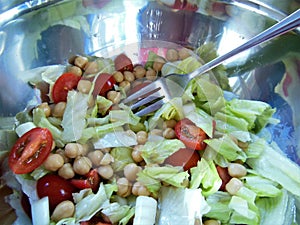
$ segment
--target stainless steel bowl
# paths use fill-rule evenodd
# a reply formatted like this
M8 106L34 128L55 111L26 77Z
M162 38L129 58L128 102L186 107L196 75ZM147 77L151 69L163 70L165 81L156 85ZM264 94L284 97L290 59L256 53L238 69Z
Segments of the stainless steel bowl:
M37 0L35 1L1 1L0 8L0 128L12 128L13 124L6 121L12 121L17 112L24 110L31 102L37 99L34 91L26 82L29 71L37 67L66 63L68 58L75 54L106 56L112 56L124 51L138 63L140 46L174 44L190 48L195 48L210 41L216 44L219 54L229 51L299 7L299 0L287 0L283 1L275 0L262 1L254 0L207 0L199 1L198 8L188 8L186 4L182 3L175 9L168 4L173 1L161 0L154 1L140 0ZM247 70L236 65L249 61L259 49L245 52L233 61L228 62L227 66L232 66L232 73L235 77L230 78L231 89L242 98L255 99L265 101L277 108L276 116L282 121L278 125L270 127L272 139L276 141L283 151L290 158L299 163L300 119L297 114L300 104L296 98L282 98L274 89L283 80L286 69L280 57L296 50L291 47L287 49L278 49L279 54L275 54L268 63L260 65L259 61L254 62ZM294 81L291 93L295 96L300 96L300 79Z

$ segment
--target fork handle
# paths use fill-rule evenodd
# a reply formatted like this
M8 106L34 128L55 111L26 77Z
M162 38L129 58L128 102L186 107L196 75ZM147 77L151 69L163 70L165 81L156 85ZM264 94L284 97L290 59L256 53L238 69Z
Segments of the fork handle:
M288 16L269 28L255 36L243 44L225 54L222 55L214 59L200 67L191 73L189 74L189 78L192 79L197 76L202 74L214 68L222 63L226 60L250 48L272 39L278 36L296 28L300 25L300 9L298 9L298 10Z

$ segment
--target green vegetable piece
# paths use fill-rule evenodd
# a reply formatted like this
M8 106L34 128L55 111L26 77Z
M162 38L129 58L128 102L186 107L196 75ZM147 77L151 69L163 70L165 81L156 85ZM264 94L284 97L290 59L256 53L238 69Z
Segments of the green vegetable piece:
M113 158L114 158L114 162L112 162L112 167L115 172L118 172L123 170L126 165L130 163L134 163L134 160L133 160L131 155L132 149L128 147L115 147L117 148L113 148L110 153Z

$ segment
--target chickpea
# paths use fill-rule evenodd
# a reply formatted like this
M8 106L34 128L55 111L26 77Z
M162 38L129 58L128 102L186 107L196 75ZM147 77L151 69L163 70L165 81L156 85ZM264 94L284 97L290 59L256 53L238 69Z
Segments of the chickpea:
M73 165L73 168L74 172L80 175L84 175L88 173L90 170L92 166L92 161L91 163L90 159L84 156L77 156L79 157L75 158Z
M117 71L113 74L113 76L116 82L120 83L121 82L124 80L124 75L121 73L123 72Z
M152 81L156 79L156 75L157 75L155 70L151 69L153 68L148 68L147 72L146 70L146 75L145 75L147 80Z
M177 61L179 59L179 55L177 50L175 49L168 49L166 55L166 59L171 62Z
M163 136L163 131L159 129L154 129L150 131L150 132L148 133L152 135Z
M78 83L77 86L78 91L85 94L88 94L91 89L92 85L92 82L88 80L81 79Z
M161 71L162 68L165 63L165 60L161 57L157 57L154 61L153 65L153 69L158 72Z
M103 157L100 162L100 165L103 166L108 165L114 161L114 159L109 153L105 153Z
M68 200L66 200L61 202L55 207L55 208L51 216L51 220L57 222L62 219L70 217L72 217L75 211L75 207L72 201Z
M64 160L64 163L66 163L70 161L70 157L69 159L65 154L65 151L62 149L57 149L55 153L61 155Z
M169 120L164 121L163 126L164 129L169 128L174 128L177 123L177 121L173 119Z
M144 67L140 65L139 65L135 67L133 72L136 78L136 79L140 79L144 77L146 75L146 71Z
M135 181L137 177L137 175L142 169L142 168L138 166L134 163L131 163L127 164L124 168L124 174L126 178L130 181Z
M65 155L69 158L76 158L79 154L79 145L76 143L68 143L65 147Z
M204 223L204 225L221 225L220 221L211 219L212 220L206 220Z
M82 69L83 69L88 62L88 59L86 57L78 56L74 59L74 65Z
M87 156L88 156L88 157L91 161L93 165L97 167L100 166L100 163L104 155L102 151L98 150L93 151L89 152Z
M122 197L126 197L130 195L131 193L131 185L129 181L124 177L117 179L117 184L118 188L117 195L121 196Z
M95 61L90 61L92 62L87 62L84 68L85 72L85 74L94 74L98 72L99 71L99 67L97 62Z
M71 66L68 68L68 72L72 73L78 76L82 76L82 69L77 66Z
M136 145L133 149L132 153L131 155L134 161L138 163L143 161L143 158L140 151L139 150L140 147L141 149L142 145Z
M144 131L138 131L136 134L138 144L145 144L148 138L148 133Z
M120 102L121 98L121 93L116 91L111 90L111 92L110 90L107 94L107 99L111 101L112 101L112 103L116 104Z
M44 102L38 106L38 108L43 110L45 114L46 117L49 117L51 114L51 109L48 104L47 102Z
M247 142L237 141L237 143L240 148L245 150L246 149L247 149L249 144Z
M229 182L226 184L225 189L226 191L232 195L235 195L243 185L242 181L237 178L233 178L235 177L231 178Z
M74 177L75 175L75 173L71 164L70 163L66 163L58 170L58 174L59 176L64 178L65 179L70 179Z
M111 166L109 165L105 165L107 166L102 166L98 167L98 169L97 170L100 176L105 179L109 179L113 177L114 172Z
M52 112L52 116L59 118L62 118L66 107L66 102L60 102L56 104L55 105Z
M123 80L125 81L120 82L119 86L123 88L125 92L129 91L129 90L131 86L129 81Z
M176 136L174 129L170 128L166 128L163 132L163 137L167 139L174 139Z
M50 154L44 162L43 164L45 168L46 169L50 171L56 171L64 165L64 161L63 157L59 154L55 154L57 153L53 154Z
M246 167L238 163L230 163L228 166L228 172L230 176L238 178L245 176L247 174L247 170Z
M135 182L133 185L132 190L132 194L138 196L149 196L150 194L149 190L141 183L139 182Z
M185 48L182 48L178 50L178 55L181 60L183 60L189 57L190 55L190 54L189 50Z
M83 155L87 155L87 154L89 151L89 146L86 144L81 144L77 143L79 152L78 151L79 155L85 156Z
M124 79L130 82L133 82L135 80L135 76L132 72L128 71L124 71Z
M100 150L104 153L109 153L112 149L108 147L107 148L103 148Z

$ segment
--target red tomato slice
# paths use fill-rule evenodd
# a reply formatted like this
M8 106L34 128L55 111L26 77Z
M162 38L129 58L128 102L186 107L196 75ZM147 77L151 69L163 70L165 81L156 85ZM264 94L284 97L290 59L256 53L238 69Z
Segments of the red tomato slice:
M23 174L31 172L38 167L45 161L49 154L50 154L53 142L52 134L48 129L44 128L36 127L38 128L34 128L27 132L18 139L12 148L9 155L9 166L12 171L16 174Z
M61 202L67 200L73 201L73 198L72 193L77 192L77 188L72 185L69 181L57 175L53 174L47 174L37 181L37 193L40 198L47 196L48 196L50 209L51 211L54 210L57 205Z
M228 170L227 168L224 168L220 166L216 166L217 171L222 181L222 184L220 188L219 189L219 190L224 191L225 191L225 187L228 182L229 182L232 177L229 175Z
M134 66L133 68L133 64L131 60L131 59L124 54L121 54L117 56L114 61L115 67L116 70L122 72L127 71L131 71L132 73Z
M205 132L200 128L196 126L193 122L186 118L181 120L175 125L175 133L178 139L182 141L186 146L188 148L194 149L197 150L201 150L205 149L206 145L203 141L208 138Z
M100 177L96 169L94 169L85 175L85 179L73 179L70 181L71 183L72 184L79 189L83 189L90 188L95 192L97 191L100 183Z
M94 90L93 91L93 95L95 96L99 95L104 96L108 93L107 92L113 89L116 82L113 76L113 75L106 73L101 73L97 78L95 82Z
M197 164L200 159L200 157L197 151L190 149L186 148L182 148L180 149L168 157L164 162L165 164L169 164L173 166L182 166L184 170L184 171L188 170L193 167L197 166Z
M72 73L63 73L55 82L52 91L52 98L55 104L56 103L61 102L65 102L67 101L67 97L68 91L76 88L79 81L80 81L81 77Z

